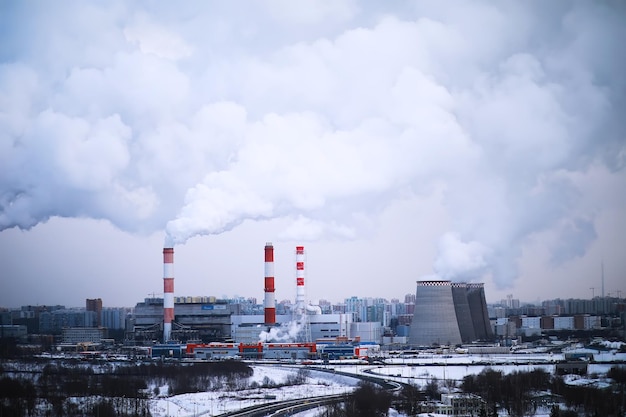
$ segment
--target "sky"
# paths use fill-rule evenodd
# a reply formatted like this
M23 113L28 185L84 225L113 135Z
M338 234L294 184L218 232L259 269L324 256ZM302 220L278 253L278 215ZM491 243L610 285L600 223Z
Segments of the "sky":
M400 298L415 291L417 280L438 279L484 283L488 303L512 296L523 301L601 296L603 276L605 295L626 295L626 50L626 6L620 1L491 2L487 1L400 1L389 4L365 1L288 1L88 2L63 0L56 2L1 2L0 12L0 306L47 305L84 306L85 298L102 298L104 307L132 306L146 297L163 293L162 247L175 246L175 296L254 297L263 302L264 245L271 241L275 249L276 300L295 300L295 245L305 245L307 299L339 302L350 296Z

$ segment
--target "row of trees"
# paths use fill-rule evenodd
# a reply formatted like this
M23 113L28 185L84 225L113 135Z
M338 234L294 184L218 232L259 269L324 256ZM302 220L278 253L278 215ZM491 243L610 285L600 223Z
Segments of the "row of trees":
M369 382L361 382L353 393L347 396L346 401L342 403L338 403L326 406L320 417L380 417L387 416L389 409L392 404L393 397L391 393Z
M520 371L507 374L489 368L478 374L465 376L460 387L463 392L479 395L485 402L485 406L479 411L477 417L494 417L498 415L497 410L504 409L509 416L533 416L540 405L551 407L551 417L577 417L581 416L596 417L624 416L626 412L626 368L615 366L606 374L613 382L609 388L598 388L565 384L561 376L553 376L544 370ZM428 400L439 400L438 380L433 379L422 388L412 385L405 385L401 391L393 395L379 387L368 383L363 383L350 395L345 403L328 406L323 413L323 417L377 417L386 415L391 405L407 415L413 415L423 412L429 411ZM563 408L555 403L563 404Z
M551 416L556 417L563 417L580 413L586 416L602 416L606 417L623 416L626 411L626 369L613 366L606 376L614 381L609 387L601 388L590 386L579 386L566 384L561 376L554 376L540 369L527 372L522 371L503 374L503 372L487 369L476 375L469 375L464 378L460 388L465 392L476 394L482 397L486 403L485 415L495 415L495 409L504 408L510 416L524 416L533 415L540 405L547 405L551 403L560 403L566 406L564 411L558 406L553 406Z
M225 362L206 362L189 364L167 363L156 363L113 367L100 371L94 371L94 367L74 363L69 366L65 363L48 364L38 373L27 373L11 376L6 375L0 378L0 416L16 417L37 415L56 416L150 416L148 399L152 393L147 389L149 385L170 387L170 394L178 394L216 389L245 380L254 373L251 367L240 361L227 361Z

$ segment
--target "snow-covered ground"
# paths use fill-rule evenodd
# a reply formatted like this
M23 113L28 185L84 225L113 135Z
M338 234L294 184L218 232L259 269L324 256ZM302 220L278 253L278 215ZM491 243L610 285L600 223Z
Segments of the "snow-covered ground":
M226 390L177 395L168 398L162 397L150 401L150 411L154 417L165 416L212 416L254 405L262 404L274 401L294 399L325 395L339 394L353 391L358 383L358 379L331 373L322 372L311 370L305 384L294 386L286 386L274 388L258 388L239 391L226 391ZM300 368L271 365L265 366L254 365L254 375L248 380L249 385L255 382L260 385L265 381L270 380L278 385L286 381L288 377L296 375ZM167 392L167 387L159 387L161 392Z
M461 381L465 375L477 374L486 368L502 371L504 373L542 369L550 373L554 372L555 364L565 358L563 354L536 354L480 355L455 354L451 355L418 355L412 358L386 358L386 363L392 363L392 366L366 365L351 363L343 365L336 363L320 366L329 370L337 370L343 373L362 374L368 372L386 379L412 383L422 386L434 378L440 381ZM150 409L153 416L212 416L254 405L276 401L349 392L355 389L359 380L338 374L318 371L313 368L309 368L309 373L306 383L298 386L286 386L275 388L258 388L239 391L229 391L225 390L185 394L168 397L163 396L150 400ZM253 365L254 375L248 380L248 384L255 382L260 385L270 380L279 385L298 372L301 367L272 365ZM595 360L609 362L604 364L589 363L588 374L604 375L613 366L618 363L626 363L626 354L615 352L600 352L593 350ZM574 384L600 386L611 383L605 380L572 376L566 378L566 382ZM299 413L297 417L315 417L320 410L313 410ZM538 410L534 417L549 416L549 410ZM167 393L167 387L159 387L161 393ZM584 351L579 349L570 352Z

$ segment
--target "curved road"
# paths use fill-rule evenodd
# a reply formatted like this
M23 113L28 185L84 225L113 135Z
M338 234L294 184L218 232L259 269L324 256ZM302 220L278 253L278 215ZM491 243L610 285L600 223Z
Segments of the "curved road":
M219 415L221 417L258 417L267 416L280 417L303 411L325 405L344 402L348 398L346 394L320 396L291 400L279 401L267 404L252 406L241 410L229 412ZM385 389L391 391L396 391L401 389L403 384L380 377L369 375L363 375L315 367L306 368L314 371L330 373L356 378L379 385Z

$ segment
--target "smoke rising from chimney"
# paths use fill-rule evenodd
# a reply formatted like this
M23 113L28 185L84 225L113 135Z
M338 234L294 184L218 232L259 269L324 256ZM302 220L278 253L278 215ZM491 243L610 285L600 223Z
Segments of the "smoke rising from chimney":
M551 5L480 3L464 6L426 3L380 17L368 9L315 10L306 22L278 13L268 5L258 5L248 12L226 6L215 14L199 5L198 13L212 24L189 22L165 5L114 7L92 4L17 6L0 17L11 47L0 55L0 190L0 230L15 227L28 229L55 216L106 219L124 231L147 234L165 228L167 248L197 236L224 233L249 220L287 219L289 236L309 240L359 238L376 226L376 219L394 199L426 195L438 184L444 189L443 204L454 224L441 237L433 271L449 278L488 275L500 286L509 286L516 277L521 249L533 235L548 231L557 236L547 248L557 264L585 254L597 235L595 218L604 207L621 205L612 191L596 206L581 198L584 181L595 173L620 191L626 166L624 85L624 7L618 3L572 3ZM229 36L206 36L206 28L218 28L230 18L252 28L264 23L273 29L252 38L224 27ZM34 30L22 31L14 22L29 22ZM84 16L101 16L86 24Z

